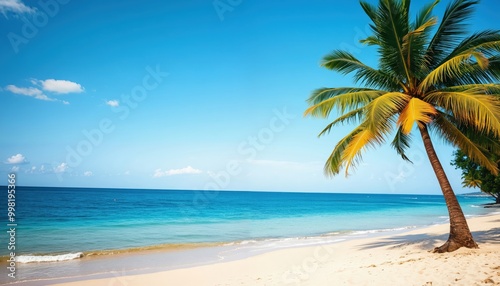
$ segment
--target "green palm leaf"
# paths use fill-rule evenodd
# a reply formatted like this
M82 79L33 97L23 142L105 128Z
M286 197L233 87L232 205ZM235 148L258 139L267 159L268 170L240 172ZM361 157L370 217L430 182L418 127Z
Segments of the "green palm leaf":
M411 160L406 156L405 152L410 146L411 141L411 137L410 134L406 134L399 128L396 134L396 135L391 143L391 145L397 152L402 158L404 160L411 162Z
M500 137L500 101L496 96L486 94L477 89L469 89L469 90L458 92L448 92L436 91L426 96L425 100L432 103L445 110L449 110L458 121L466 125L472 126L480 132L491 133L496 137Z
M442 134L447 141L458 147L470 158L474 161L485 167L493 173L498 175L498 168L496 163L491 161L489 157L485 154L485 150L479 147L473 140L468 137L454 124L450 120L450 116L442 113L436 117L435 126L440 130L439 134Z
M440 64L450 50L454 49L456 45L460 40L460 38L467 32L465 28L464 21L470 17L473 11L473 6L479 3L479 1L473 0L455 0L447 6L442 21L430 43L429 43L426 55L426 59L430 66L430 69Z
M435 7L440 1L441 0L435 0L435 1L425 5L424 6L417 15L415 22L414 27L419 27L423 25L425 23L429 21L432 17L432 12Z
M329 133L333 127L339 124L348 123L352 123L361 121L364 115L364 112L365 108L363 107L351 111L339 117L329 124L328 124L326 128L321 131L318 136L319 137Z
M356 82L359 82L369 87L372 86L376 86L382 89L404 88L403 84L395 77L380 70L374 69L358 60L355 56L348 52L336 50L325 56L321 64L324 67L331 70L340 72L342 74L347 74L355 72L354 78Z
M305 112L305 116L310 115L318 117L328 117L332 110L337 107L341 113L342 113L348 110L354 109L367 104L385 92L381 91L368 89L358 89L354 88L348 89L343 88L337 89L323 88L315 91L308 101L316 103L314 105L308 108Z

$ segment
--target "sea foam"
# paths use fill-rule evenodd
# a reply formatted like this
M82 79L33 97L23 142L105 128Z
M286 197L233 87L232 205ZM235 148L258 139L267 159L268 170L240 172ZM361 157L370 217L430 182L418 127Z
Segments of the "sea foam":
M76 253L70 253L58 255L21 255L16 257L16 262L20 263L51 262L65 261L77 259L81 258L84 256L82 252L78 252Z
M418 227L416 226L406 226L404 227L392 228L382 229L378 229L366 230L356 231L352 232L353 235L370 234L380 233L385 232L399 231L413 229Z

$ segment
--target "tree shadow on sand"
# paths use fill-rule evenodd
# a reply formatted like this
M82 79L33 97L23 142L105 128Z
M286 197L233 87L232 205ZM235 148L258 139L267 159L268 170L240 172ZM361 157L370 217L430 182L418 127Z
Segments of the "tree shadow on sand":
M415 246L423 250L431 250L435 247L438 246L448 239L448 234L437 235L423 234L410 234L408 235L399 235L392 237L385 238L373 243L369 243L361 246L360 249L371 249L375 248L388 246L393 247L399 247L407 245ZM482 243L500 244L500 226L499 228L495 228L485 231L478 231L472 232L473 236L475 240L479 245L480 248Z

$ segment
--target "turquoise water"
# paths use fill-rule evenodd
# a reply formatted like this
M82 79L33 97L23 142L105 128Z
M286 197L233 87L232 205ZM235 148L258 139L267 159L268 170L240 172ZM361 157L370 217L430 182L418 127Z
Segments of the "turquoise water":
M62 188L18 187L16 195L17 202L16 217L18 225L16 234L17 256L42 256L141 247L165 244L204 243L208 242L227 243L236 243L311 237L369 231L383 231L418 227L447 221L447 212L442 196L423 195L341 194L250 192L214 192L159 190ZM465 213L470 216L487 214L488 210L478 206L491 201L487 198L475 197L458 197ZM7 247L0 247L0 256L8 255ZM7 237L2 235L0 245L7 245ZM7 222L6 212L2 211L0 219Z

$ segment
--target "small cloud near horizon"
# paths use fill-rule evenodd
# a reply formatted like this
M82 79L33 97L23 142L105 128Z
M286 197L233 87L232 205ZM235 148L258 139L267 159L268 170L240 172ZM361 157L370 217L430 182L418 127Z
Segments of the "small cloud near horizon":
M161 177L177 175L190 174L198 174L203 173L203 171L198 169L196 169L191 166L187 166L187 167L179 169L173 169L162 171L162 169L156 169L154 175L153 173L153 177L157 178Z
M67 171L68 170L68 166L67 163L64 162L59 165L55 167L54 168L54 173L63 173Z
M113 107L118 107L120 104L118 100L108 100L107 102L106 100L106 105Z
M14 155L8 158L5 162L7 164L25 164L30 163L26 160L25 156L19 153L19 154Z
M86 171L82 174L86 177L90 177L93 176L93 172L91 171Z

